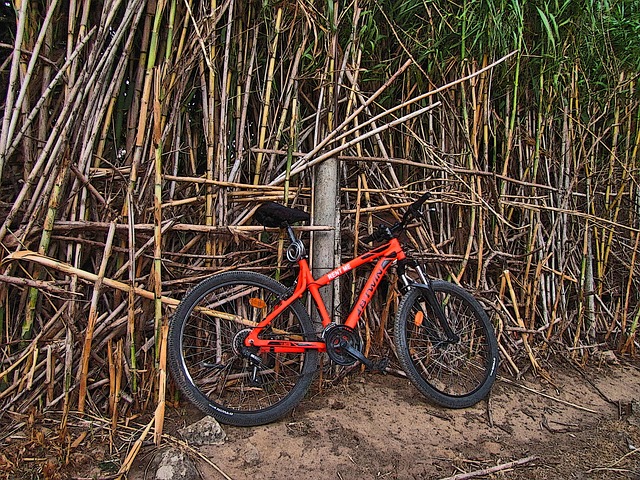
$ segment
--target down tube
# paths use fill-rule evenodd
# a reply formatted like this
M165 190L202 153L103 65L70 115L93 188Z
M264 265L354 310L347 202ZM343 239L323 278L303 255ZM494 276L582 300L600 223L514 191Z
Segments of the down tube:
M378 287L380 282L385 275L390 266L393 264L396 258L383 257L383 258L379 260L370 275L353 309L345 322L345 325L351 328L355 328L359 320L373 296Z

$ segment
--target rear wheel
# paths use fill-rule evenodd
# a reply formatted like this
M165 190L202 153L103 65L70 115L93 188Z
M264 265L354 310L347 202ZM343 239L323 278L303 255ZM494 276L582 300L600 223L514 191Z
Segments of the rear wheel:
M476 300L467 291L456 285L443 281L435 280L430 283L437 301L457 339L449 341L433 309L419 288L411 288L400 304L395 324L395 341L400 362L406 374L419 391L437 403L449 408L464 408L475 404L488 394L495 380L498 364L498 347L493 328L485 312Z
M263 353L245 347L244 340L254 325L263 319L286 294L286 287L269 277L252 272L228 272L207 279L191 290L179 305L170 323L168 342L168 357L171 373L178 386L188 399L204 412L211 415L223 423L241 426L250 426L270 423L284 416L300 402L309 388L317 371L318 351L309 350L304 353ZM279 316L261 333L260 337L281 340L310 340L314 338L312 323L302 304L297 300Z

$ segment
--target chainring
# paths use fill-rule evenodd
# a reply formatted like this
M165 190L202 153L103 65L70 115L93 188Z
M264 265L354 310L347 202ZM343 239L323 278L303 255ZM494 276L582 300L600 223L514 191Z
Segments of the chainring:
M344 325L333 325L324 332L324 337L327 353L330 359L336 364L344 366L350 366L359 361L347 351L343 346L345 343L359 351L361 350L361 342L357 333L352 329Z

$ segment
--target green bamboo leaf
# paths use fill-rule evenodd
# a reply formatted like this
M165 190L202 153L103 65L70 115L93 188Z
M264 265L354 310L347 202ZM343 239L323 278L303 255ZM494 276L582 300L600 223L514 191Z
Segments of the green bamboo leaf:
M554 30L556 29L552 29L551 24L546 13L536 6L536 10L537 10L544 27L547 33L548 40L551 44L553 50L555 51L556 45Z

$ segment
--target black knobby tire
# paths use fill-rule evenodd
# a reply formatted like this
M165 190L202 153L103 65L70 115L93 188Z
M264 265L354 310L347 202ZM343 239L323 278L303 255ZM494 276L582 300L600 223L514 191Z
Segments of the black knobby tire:
M286 287L263 274L237 271L219 274L200 283L187 294L178 307L170 323L168 342L168 360L172 376L180 389L193 404L222 423L240 426L253 426L272 422L286 415L301 401L314 379L318 364L318 352L309 350L304 353L255 353L261 360L257 371L243 350L243 341L251 327L241 322L259 322L286 295ZM264 330L259 337L283 340L310 340L315 338L311 321L301 302L296 301L272 322L271 327Z
M420 392L437 403L448 408L465 408L473 405L487 396L496 378L499 357L497 342L493 328L485 312L477 301L463 288L445 281L433 280L430 285L454 333L459 336L459 342L447 342L443 328L419 288L411 288L400 303L395 323L395 342L400 363L408 377Z

